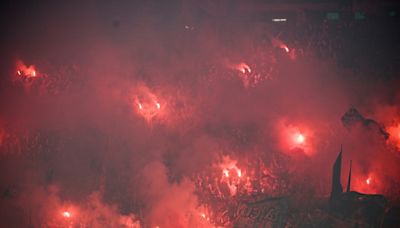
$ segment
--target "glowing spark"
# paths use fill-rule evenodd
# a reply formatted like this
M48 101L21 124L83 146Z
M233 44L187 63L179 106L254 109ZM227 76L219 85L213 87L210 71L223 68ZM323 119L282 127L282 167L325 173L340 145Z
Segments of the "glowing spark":
M299 144L301 144L305 142L305 138L303 134L298 134L296 137L296 142Z
M289 49L290 48L286 47L284 48L287 53L289 52Z
M229 172L226 168L225 170L224 168L223 173L225 177L229 177Z
M370 185L371 183L372 178L370 177L368 177L365 182L366 182L367 185Z
M245 63L241 63L237 65L236 66L235 68L244 74L247 73L251 73L251 68Z
M22 77L31 78L37 77L37 73L34 65L26 66L22 61L18 61L17 64L17 74Z
M136 89L137 91L133 98L132 105L135 112L140 116L144 118L147 122L151 122L157 115L164 116L167 105L163 100L155 95L147 86L143 85L139 85Z
M284 50L287 54L288 52L289 54L290 50L286 44L282 41L280 39L274 38L271 40L273 47L277 47Z
M206 214L202 212L201 214L200 212L200 216L207 221L211 221L210 220L209 216L208 218Z
M183 27L187 30L193 30L196 28L194 26L190 25L186 25Z
M281 43L280 48L285 50L286 53L289 53L290 50L289 49L287 46L288 45L282 44Z
M398 124L393 126L392 126L387 129L389 134L389 142L396 146L399 150L400 148L400 125Z
M237 174L239 178L242 176L241 170L239 169L237 169Z
M65 211L62 213L63 217L68 218L72 217L71 216L70 212L66 211Z

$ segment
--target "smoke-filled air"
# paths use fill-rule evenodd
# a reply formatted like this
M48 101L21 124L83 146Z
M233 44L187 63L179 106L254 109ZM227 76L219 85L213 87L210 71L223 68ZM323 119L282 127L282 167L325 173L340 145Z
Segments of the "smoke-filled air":
M233 227L383 227L400 206L400 117L399 67L400 37L398 30L400 10L393 15L376 15L367 11L380 6L378 2L361 5L360 11L354 1L340 1L338 19L330 8L335 1L223 1L124 1L101 0L97 1L11 1L4 3L1 11L0 116L0 227L121 227L140 228ZM376 212L369 216L351 211L371 211L372 206ZM353 14L365 9L366 13L357 18Z

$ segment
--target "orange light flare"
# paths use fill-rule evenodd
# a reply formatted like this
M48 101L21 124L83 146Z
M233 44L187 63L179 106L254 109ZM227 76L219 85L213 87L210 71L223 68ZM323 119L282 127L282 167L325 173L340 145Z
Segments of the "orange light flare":
M161 104L157 101L156 100L150 101L142 101L138 99L136 99L135 104L136 102L137 109L137 113L139 113L144 118L149 121L155 117L159 114L162 108Z
M387 128L387 130L389 134L389 138L388 143L392 144L393 145L399 150L400 150L400 124L396 124L396 125L391 126Z
M35 66L33 65L28 65L30 66L25 65L22 61L17 61L17 67L16 74L21 78L26 78L24 79L31 78L36 78L38 75L38 73Z
M229 171L226 169L223 170L223 175L227 178L229 178Z
M302 133L298 133L294 136L295 138L295 143L298 143L296 144L301 145L305 143L305 137Z
M210 220L210 218L205 214L207 213L201 212L200 215L201 218L209 222Z
M307 144L306 136L299 128L295 127L289 129L289 146L291 150L294 149L305 149Z
M356 176L352 185L352 190L368 194L377 194L381 192L383 184L380 180L378 176L371 172L366 175L362 174Z
M372 182L372 178L370 177L368 177L365 181L367 185L370 185Z
M197 212L200 220L201 227L214 227L211 222L212 221L211 217L212 213L209 207L199 206L201 207L197 208Z
M252 72L250 66L247 64L243 62L240 63L234 66L234 68L244 74L249 73L251 73Z
M277 126L280 133L280 138L279 142L282 151L292 154L299 151L303 152L305 155L309 156L313 155L313 142L312 144L313 135L312 131L307 127L303 126L299 126L288 124L283 122Z
M68 219L71 218L71 213L69 211L66 211L62 212L62 215L63 217Z
M290 51L290 50L287 45L282 43L279 47L285 51L287 53L291 52Z
M152 92L148 88L143 86L143 88L140 88L138 92L134 98L133 99L133 106L134 110L137 114L141 116L148 122L149 122L155 118L155 117L159 116L164 113L165 103L164 103Z
M245 88L253 87L254 86L264 79L263 78L260 74L257 74L257 72L253 72L253 70L247 63L243 62L235 63L231 62L227 62L226 65L229 69L233 70L238 72L238 76L241 80Z
M222 177L225 178L235 178L240 179L242 177L242 173L241 169L238 168L236 164L238 162L234 161L233 163L226 164L222 164L221 167L226 167L222 169Z
M272 38L271 41L273 47L282 49L283 50L287 53L291 52L290 51L290 50L286 44L281 40L277 38Z
M256 77L255 79L253 74L252 76L252 71L249 65L243 62L242 62L238 64L232 64L230 67L234 70L236 70L240 72L239 76L242 81L245 88L247 88L251 85L253 85L257 84L258 81ZM254 81L256 82L253 82Z
M222 170L222 175L220 181L228 186L231 196L237 195L236 194L238 189L238 185L243 182L242 181L243 177L244 176L242 171L237 165L237 160L233 160L228 156L223 156L222 161L218 166L219 169Z

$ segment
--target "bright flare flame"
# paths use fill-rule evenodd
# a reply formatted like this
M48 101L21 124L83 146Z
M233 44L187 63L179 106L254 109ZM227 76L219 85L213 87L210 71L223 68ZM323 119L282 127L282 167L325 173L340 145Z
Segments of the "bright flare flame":
M286 53L289 53L290 51L288 47L286 46L288 45L282 44L281 43L280 48L285 50Z
M301 144L303 144L305 142L305 138L303 134L299 133L295 138L296 143Z
M400 124L398 124L387 128L389 135L389 143L393 144L395 146L399 149L400 149Z
M223 173L225 177L229 177L229 172L226 168L225 170L224 168Z
M372 180L372 178L370 177L368 177L365 182L366 182L367 185L370 185Z
M246 63L242 62L235 66L235 69L240 71L240 72L244 74L247 73L251 73L251 68Z
M226 183L230 191L231 196L232 196L236 195L238 186L239 183L243 182L243 176L242 171L238 168L236 160L232 160L227 156L222 158L223 159L222 163L218 165L222 170L222 176L220 181Z
M154 94L147 86L143 85L144 86L138 86L136 89L137 91L133 98L133 103L132 101L134 111L139 115L143 117L147 122L149 122L154 118L159 115L163 113L165 108L165 103L160 101L160 100L157 95Z
M281 40L276 38L273 38L271 41L273 46L275 47L279 47L279 48L284 50L287 53L291 52L290 51L290 50L286 44Z
M35 66L33 65L28 66L23 63L22 61L18 61L17 64L17 70L16 72L18 76L28 78L33 78L37 77L37 71Z
M277 127L277 131L279 131L279 145L281 148L282 152L287 153L293 155L300 153L308 156L312 156L315 152L313 148L313 137L314 133L311 129L303 124L299 125L298 124L294 125L283 119L283 120L278 122Z
M67 211L65 211L62 213L63 217L68 218L72 217L71 216L71 213Z
M208 217L207 216L203 211L201 214L200 212L200 216L207 221L210 221L210 218Z

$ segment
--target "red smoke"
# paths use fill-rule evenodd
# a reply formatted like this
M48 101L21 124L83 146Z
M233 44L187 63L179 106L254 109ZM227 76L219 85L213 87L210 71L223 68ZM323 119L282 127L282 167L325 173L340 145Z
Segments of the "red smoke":
M384 194L391 199L399 198L400 166L400 108L396 83L388 80L378 85L365 75L342 68L328 60L318 57L316 47L305 43L292 41L290 34L279 35L273 26L245 19L224 7L199 3L162 3L158 5L121 2L114 6L104 2L98 5L82 2L73 7L69 5L44 5L14 20L23 31L13 30L9 34L12 38L9 53L3 54L7 68L0 92L0 178L1 208L0 225L7 227L79 226L86 227L210 227L232 225L228 211L237 200L255 198L259 196L287 196L313 201L330 194L332 164L343 144L343 174L348 170L348 160L353 162L352 190L368 193ZM341 121L342 115L353 105L366 117L347 128ZM368 119L382 125L389 134L387 141L377 127ZM20 60L14 61L12 56L19 56ZM34 37L25 34L40 34Z

